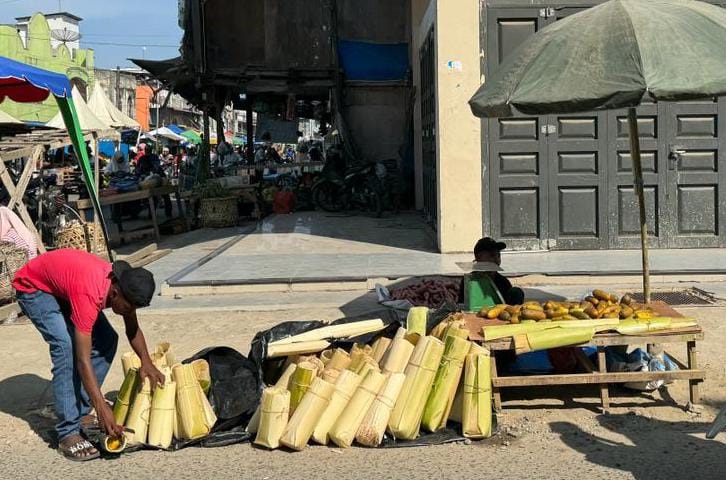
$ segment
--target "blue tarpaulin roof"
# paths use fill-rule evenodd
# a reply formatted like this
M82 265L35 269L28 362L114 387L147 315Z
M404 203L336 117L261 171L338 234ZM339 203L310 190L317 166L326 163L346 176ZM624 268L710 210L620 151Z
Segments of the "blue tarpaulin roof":
M37 102L44 101L51 93L58 97L66 97L71 95L71 87L68 78L64 75L45 70L4 57L0 57L0 102L7 98L17 102Z
M182 128L177 125L173 124L166 125L166 127L170 129L173 132L178 135L181 135L187 129Z
M346 40L341 40L338 45L340 60L347 80L362 81L389 81L404 80L408 78L409 64L408 43L384 44Z

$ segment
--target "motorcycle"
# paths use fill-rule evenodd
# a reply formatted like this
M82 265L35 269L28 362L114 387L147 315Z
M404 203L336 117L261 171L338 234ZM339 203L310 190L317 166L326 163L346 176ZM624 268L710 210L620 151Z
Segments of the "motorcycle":
M322 173L314 183L311 190L313 203L318 207L325 211L334 213L356 209L376 217L381 217L383 208L381 183L376 171L376 164L369 164L349 168L342 173L332 168L328 169L324 168Z

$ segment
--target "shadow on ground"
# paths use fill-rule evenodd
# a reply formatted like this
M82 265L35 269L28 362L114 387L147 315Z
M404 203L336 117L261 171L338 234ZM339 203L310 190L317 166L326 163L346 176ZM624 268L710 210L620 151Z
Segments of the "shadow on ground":
M708 423L672 422L648 418L631 414L601 415L596 418L601 427L607 430L607 436L602 436L590 432L573 423L567 422L556 422L550 423L551 430L560 436L563 443L584 455L588 462L609 468L629 473L637 480L692 478L701 480L724 479L723 465L724 443L700 438L708 428Z
M544 408L554 410L579 408L588 410L598 413L602 412L598 386L576 385L569 386L536 386L517 388L508 388L501 390L504 408L508 408L523 410L540 410ZM683 408L684 406L677 403L665 389L652 392L642 392L630 389L617 385L610 385L611 406L624 408L635 407L670 407Z
M54 445L56 441L54 427L56 420L51 406L52 398L51 382L34 374L21 374L0 381L0 411L26 422L30 428L50 446Z

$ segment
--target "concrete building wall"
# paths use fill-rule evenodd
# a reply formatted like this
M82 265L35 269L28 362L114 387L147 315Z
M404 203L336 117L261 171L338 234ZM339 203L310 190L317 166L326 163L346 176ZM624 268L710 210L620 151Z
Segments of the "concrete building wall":
M401 149L406 139L405 129L407 122L408 87L395 86L349 86L345 88L344 113L354 139L364 161L379 161L399 158Z
M89 49L77 49L72 52L63 44L54 49L51 45L50 27L43 14L37 13L29 21L27 27L27 42L24 44L15 27L7 25L0 26L0 55L47 70L64 74L83 91L86 85L92 85L95 80L94 69L94 51ZM16 103L10 100L5 100L0 106L2 110L21 120L45 123L58 113L58 109L54 98L49 98L45 102L33 104Z
M436 49L436 143L438 199L437 236L439 251L446 253L471 251L474 244L482 234L482 173L481 130L480 121L469 111L468 100L480 85L480 1L464 0L431 0L427 2L414 0L412 7L414 22L413 32L414 44L419 47L431 27L435 29ZM420 104L417 99L415 120L416 154L416 165L421 166L421 139ZM420 73L415 66L414 71L415 85L420 92Z
M347 82L344 88L343 111L353 139L364 161L380 161L390 159L404 160L403 155L407 138L408 117L411 113L409 106L410 86L409 80L397 82L383 82L378 84L373 82ZM411 21L410 0L404 0L393 2L389 0L370 0L363 2L356 0L341 0L337 2L338 10L338 34L341 39L377 43L409 43L411 35Z
M114 105L131 118L135 118L136 114L136 98L137 76L131 73L122 71L118 72L114 69L96 69L95 74L96 80L100 83L107 95Z
M410 37L410 17L409 0L400 0L396 1L386 0L338 0L338 30L340 38L350 40L384 43L401 43L408 42Z

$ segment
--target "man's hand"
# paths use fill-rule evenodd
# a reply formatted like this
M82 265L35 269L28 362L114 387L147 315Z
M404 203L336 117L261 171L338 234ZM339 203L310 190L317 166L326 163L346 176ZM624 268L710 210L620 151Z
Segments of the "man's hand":
M157 369L152 363L148 362L146 363L142 362L142 364L138 371L138 374L141 380L140 384L143 385L145 378L149 378L150 383L152 389L157 386L163 386L165 382L165 378L164 374Z
M117 424L112 411L108 404L104 400L96 406L96 410L100 426L107 435L115 436L119 436L123 434L123 427Z

